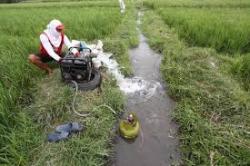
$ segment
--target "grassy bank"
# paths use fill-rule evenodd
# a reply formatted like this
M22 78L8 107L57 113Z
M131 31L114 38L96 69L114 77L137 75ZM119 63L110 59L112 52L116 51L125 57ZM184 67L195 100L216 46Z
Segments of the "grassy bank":
M240 86L238 82L233 79L227 74L231 66L232 59L219 54L213 49L194 47L190 47L185 43L179 40L177 33L178 29L169 28L160 17L155 13L151 11L145 13L143 24L143 28L146 35L152 48L163 53L163 58L161 68L162 75L168 85L170 94L178 103L174 115L180 126L180 138L183 155L183 162L187 165L248 165L250 162L249 153L250 155L250 128L249 124L250 106L250 95Z
M82 5L70 4L55 6L55 3L31 4L0 5L0 21L5 24L0 25L1 40L0 59L1 76L0 83L0 115L1 119L0 126L1 135L0 148L0 164L7 165L81 165L82 162L86 165L104 165L111 152L111 147L110 140L112 137L112 128L117 117L123 106L123 96L117 88L115 82L107 75L103 83L103 93L99 94L98 92L88 93L78 93L76 103L76 109L81 112L87 111L92 113L86 118L78 118L72 111L72 98L75 92L68 88L60 82L60 75L56 69L52 78L42 79L45 75L35 67L29 64L27 60L28 53L37 51L39 43L38 37L41 32L49 21L54 18L60 19L65 25L66 29L66 34L72 39L80 39L88 42L98 39L104 39L105 49L115 53L114 57L124 66L124 73L130 73L128 58L123 58L127 53L127 48L131 45L128 39L123 39L119 33L125 34L130 33L127 28L121 29L117 27L129 27L132 24L123 25L133 15L132 10L122 16L119 12L119 7L97 7L103 4L100 3L87 8ZM46 142L46 135L57 125L69 121L77 121L86 124L86 130L81 134L75 136L69 140L58 144L50 144ZM112 113L107 107L99 105L107 105L114 109L117 114ZM57 10L50 10L56 6ZM119 41L118 45L115 41Z
M1 164L14 165L80 165L84 163L87 165L104 165L111 153L111 139L114 133L112 130L115 122L123 108L123 96L120 91L116 88L116 83L111 78L103 80L102 86L103 92L99 93L97 90L92 92L78 92L76 95L76 102L73 103L73 98L75 94L74 90L66 86L61 82L59 70L55 70L53 77L46 78L41 81L37 82L37 86L34 90L33 95L33 100L32 104L22 109L21 117L18 121L20 125L16 126L11 133L7 135L10 142L5 146L4 153L9 155L5 158L1 160ZM46 142L47 134L54 130L57 125L74 121L84 124L85 128L83 132L74 136L68 140L58 143L50 143ZM77 112L84 113L90 113L90 115L85 118L77 115L73 112L73 104ZM112 108L115 112L106 107L106 105Z
M116 88L116 82L106 76L103 81L102 88L103 90L101 94L97 90L90 92L77 92L75 107L77 112L85 114L90 112L90 115L86 117L81 117L74 113L73 110L72 104L75 93L73 89L67 87L62 83L61 83L59 70L53 74L53 78L47 78L38 84L37 90L34 97L34 103L25 109L29 113L33 120L38 126L38 132L32 136L37 138L36 143L36 148L32 148L32 151L27 152L28 156L27 161L28 165L44 165L48 164L53 165L82 165L83 163L87 165L104 165L108 158L112 153L111 149L112 145L111 142L114 132L113 130L114 124L123 108L123 96L120 91ZM58 143L48 143L46 140L47 135L56 125L71 121L76 121L85 125L85 131L74 136L66 141ZM116 112L114 112L106 106L110 107ZM22 146L24 141L19 141Z

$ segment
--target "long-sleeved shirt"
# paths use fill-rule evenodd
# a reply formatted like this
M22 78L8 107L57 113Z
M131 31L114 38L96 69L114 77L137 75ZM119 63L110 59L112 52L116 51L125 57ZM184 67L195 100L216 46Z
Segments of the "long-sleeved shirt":
M40 36L40 40L42 45L49 55L50 56L57 61L59 61L61 57L55 52L48 38L48 36L43 33ZM66 37L65 33L63 38L64 38L63 44L65 44L68 48L72 47L72 45L67 36ZM75 49L72 50L74 54L78 51Z

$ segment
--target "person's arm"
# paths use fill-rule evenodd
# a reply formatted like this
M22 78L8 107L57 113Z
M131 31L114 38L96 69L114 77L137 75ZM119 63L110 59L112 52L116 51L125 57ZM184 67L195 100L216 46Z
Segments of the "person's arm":
M50 43L48 37L43 34L40 35L40 40L43 46L47 52L51 57L57 61L58 61L62 58L57 54L55 53L53 48Z
M66 35L64 35L64 43L67 47L68 48L72 47L72 46L70 41Z
M64 35L64 43L67 47L68 48L72 47L73 45L72 44L66 35ZM71 50L73 54L78 56L79 54L78 50L76 48L72 48L72 50Z

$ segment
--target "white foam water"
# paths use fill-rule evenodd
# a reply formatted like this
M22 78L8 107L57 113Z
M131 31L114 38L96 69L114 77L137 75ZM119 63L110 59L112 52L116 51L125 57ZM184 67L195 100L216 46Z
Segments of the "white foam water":
M136 93L141 96L144 96L144 98L149 98L153 95L157 88L158 87L160 86L160 83L152 81L148 81L144 80L141 78L140 77L126 78L121 73L119 69L119 64L114 59L110 58L112 55L113 54L104 53L102 52L98 54L97 59L98 59L102 62L105 67L107 67L109 73L114 76L121 91L122 91L126 94L134 94Z
M97 44L98 45L91 44L93 45L88 45L97 56L96 58L102 62L103 66L107 68L109 73L117 80L117 83L121 91L128 95L139 95L142 97L147 99L153 96L157 88L161 86L159 82L153 81L147 81L139 77L127 78L126 79L122 73L121 73L119 65L116 60L112 58L112 54L103 52L102 47L103 45L101 41L99 40Z

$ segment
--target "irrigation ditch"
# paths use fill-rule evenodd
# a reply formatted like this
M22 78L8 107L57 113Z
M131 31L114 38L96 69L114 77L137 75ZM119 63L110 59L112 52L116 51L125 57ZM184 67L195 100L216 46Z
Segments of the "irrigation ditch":
M120 166L130 165L143 166L180 164L180 160L179 141L177 137L177 133L178 127L171 117L171 113L175 107L175 102L166 94L166 87L161 77L160 71L161 55L154 52L149 46L146 38L142 33L140 29L141 19L143 13L138 11L137 28L139 35L139 43L138 47L134 48L129 51L130 59L133 67L134 77L130 79L130 85L126 86L130 88L121 88L127 95L127 101L125 105L125 114L129 111L135 112L138 116L141 126L140 133L137 139L133 141L127 141L118 136L115 145L115 155L113 165Z

